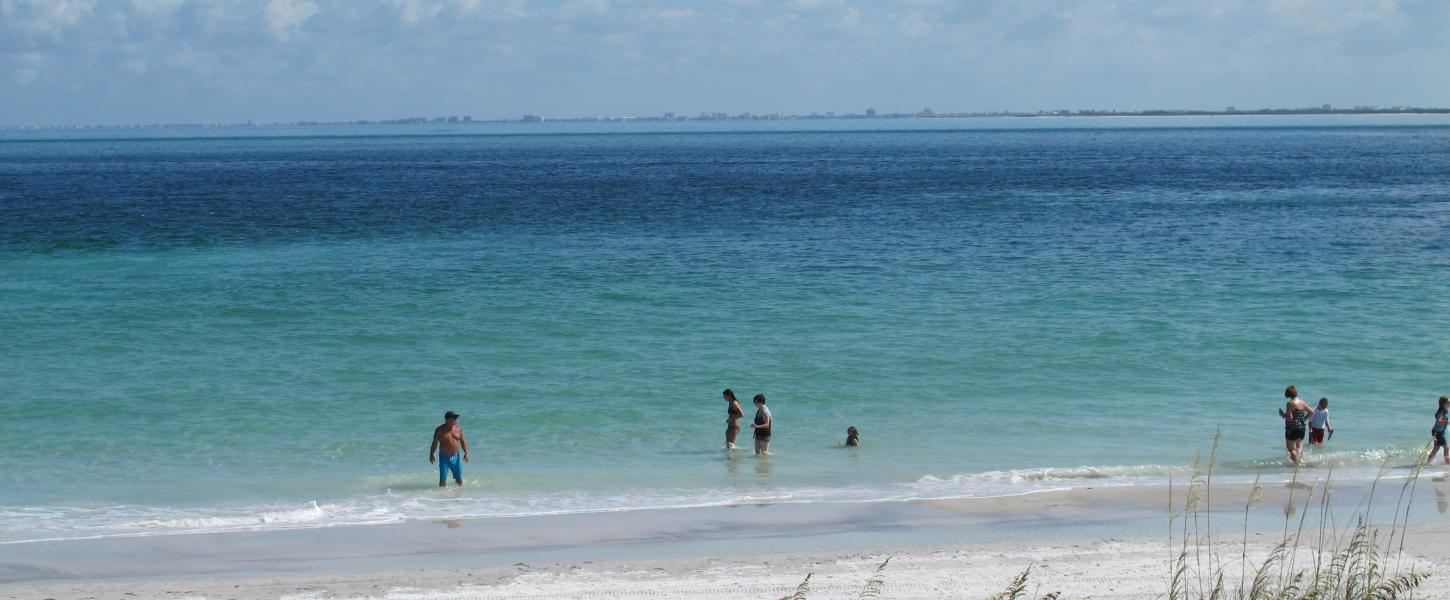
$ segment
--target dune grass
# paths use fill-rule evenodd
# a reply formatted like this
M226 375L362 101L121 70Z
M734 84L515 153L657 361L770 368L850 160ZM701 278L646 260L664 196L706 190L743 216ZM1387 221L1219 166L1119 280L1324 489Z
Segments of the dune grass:
M885 581L884 572L893 557L889 557L876 568L872 577L867 580L857 597L857 600L881 600ZM814 573L808 573L804 579L797 587L793 593L784 596L779 600L808 600L810 589L810 581Z
M1332 472L1321 482L1302 484L1296 467L1280 540L1257 565L1251 564L1248 525L1251 509L1262 500L1262 486L1256 477L1244 506L1237 557L1223 551L1231 546L1214 532L1211 507L1213 470L1216 465L1219 438L1216 434L1206 465L1196 460L1181 507L1173 504L1173 485L1169 483L1169 547L1175 551L1167 561L1166 600L1397 600L1410 598L1429 574L1407 565L1404 548L1410 510L1418 480L1426 462L1424 451L1400 487L1390 524L1382 527L1371 525L1369 517L1386 468L1382 467L1362 508L1352 516L1352 525L1337 528L1332 514ZM988 600L1029 600L1031 564ZM858 600L882 600L890 557L880 564L857 596ZM793 592L780 600L809 600L811 573ZM1065 600L1071 596L1056 591L1040 596L1040 600ZM1316 507L1317 521L1309 522L1310 507ZM943 600L965 597L947 594ZM1237 582L1229 581L1237 570Z
M1248 576L1249 560L1248 522L1250 509L1262 500L1262 487L1257 477L1245 502L1238 560L1238 581L1231 588L1220 542L1215 542L1211 513L1201 504L1211 498L1212 471L1216 460L1218 435L1205 470L1196 462L1181 511L1171 512L1169 524L1178 552L1169 565L1167 600L1390 600L1409 597L1429 575L1406 565L1404 543L1415 486L1426 463L1423 452L1401 486L1389 525L1376 528L1369 520L1375 493L1383 481L1385 466L1380 471L1362 508L1352 516L1353 525L1342 528L1334 523L1331 500L1333 492L1332 470L1321 483L1301 484L1297 467L1291 480L1281 539ZM1311 511L1318 515L1315 522L1308 521Z

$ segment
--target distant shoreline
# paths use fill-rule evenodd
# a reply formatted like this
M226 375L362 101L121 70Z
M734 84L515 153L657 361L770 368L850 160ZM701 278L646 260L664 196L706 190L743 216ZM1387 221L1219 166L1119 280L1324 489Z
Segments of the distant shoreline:
M1344 109L1319 107L1315 108L1272 108L1248 110L1209 110L1159 109L1135 111L1091 110L1066 110L1023 112L1013 111L954 113L937 113L928 109L913 113L848 114L823 113L800 114L702 113L698 115L616 116L549 117L528 115L515 119L474 119L468 116L418 117L379 120L211 123L152 123L96 125L0 125L0 130L16 131L181 128L211 128L307 126L425 125L524 124L554 122L575 123L631 122L772 121L857 120L1023 118L1138 117L1293 116L1394 115L1433 115L1450 114L1450 108L1428 107L1396 107L1392 108L1360 107Z

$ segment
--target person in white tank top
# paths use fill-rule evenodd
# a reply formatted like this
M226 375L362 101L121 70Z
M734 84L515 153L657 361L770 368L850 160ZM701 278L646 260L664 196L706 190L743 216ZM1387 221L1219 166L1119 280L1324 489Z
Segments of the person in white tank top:
M1318 407L1308 421L1310 429L1309 442L1311 446L1315 446L1322 445L1327 439L1332 438L1333 428L1330 423L1328 410L1329 400L1322 397L1318 404ZM1326 437L1326 430L1328 434Z

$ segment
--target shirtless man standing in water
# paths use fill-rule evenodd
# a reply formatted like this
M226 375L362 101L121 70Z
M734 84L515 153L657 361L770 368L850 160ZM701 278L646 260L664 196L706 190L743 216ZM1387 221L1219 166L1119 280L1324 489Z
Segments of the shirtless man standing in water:
M434 452L438 451L439 481L439 487L445 487L448 475L450 470L457 485L462 486L464 482L461 476L460 449L462 462L467 462L469 458L467 445L461 428L457 423L459 415L449 410L445 415L445 422L436 428L430 448L429 457L430 464L435 463Z

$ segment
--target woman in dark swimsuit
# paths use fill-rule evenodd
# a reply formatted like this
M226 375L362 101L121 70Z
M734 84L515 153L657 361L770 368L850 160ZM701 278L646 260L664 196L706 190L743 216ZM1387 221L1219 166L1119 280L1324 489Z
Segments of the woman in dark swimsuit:
M1314 413L1313 409L1298 397L1296 386L1288 386L1283 395L1288 399L1285 408L1279 410L1279 414L1283 418L1285 426L1285 444L1291 461L1297 465L1301 459L1303 445L1308 429L1308 421Z
M1447 445L1446 434L1447 426L1450 426L1450 396L1441 396L1438 401L1438 408L1434 415L1435 421L1431 431L1433 444L1425 464L1432 462L1437 450L1441 452L1445 464L1450 465L1450 445Z
M726 440L726 450L732 450L736 448L735 441L740 428L739 423L740 419L743 418L743 410L731 389L725 389L723 393L724 399L728 402Z

